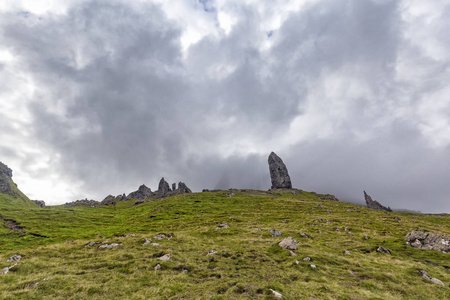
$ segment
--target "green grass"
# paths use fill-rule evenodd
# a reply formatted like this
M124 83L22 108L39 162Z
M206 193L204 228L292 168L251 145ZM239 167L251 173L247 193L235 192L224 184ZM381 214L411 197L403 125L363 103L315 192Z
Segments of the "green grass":
M35 206L24 207L9 196L0 195L0 213L3 218L16 220L24 229L25 233L11 232L8 228L0 226L0 268L11 266L5 260L17 253L23 256L22 262L5 275L0 275L0 299L223 299L273 299L270 289L278 291L287 299L450 299L450 267L449 254L415 249L405 244L404 235L413 230L422 230L449 235L450 216L380 212L344 203L318 199L317 195L305 192L269 192L246 190L180 195L135 206L133 201L119 202L116 209L112 206L95 208L87 207L59 207L40 209ZM276 245L288 235L302 242L294 257ZM174 233L173 239L156 241L161 246L143 245L145 238L151 238L160 233ZM115 249L100 250L96 247L85 247L85 243L93 241L122 244ZM447 284L443 287L425 280L418 274L420 268ZM383 246L392 251L391 255L376 253L377 246ZM273 228L282 231L282 237L272 237L267 231ZM228 223L231 228L216 230L217 223ZM156 258L171 253L171 260L162 262ZM213 249L219 253L211 256L205 255ZM302 261L305 256L312 257L312 262ZM343 249L350 251L352 255L343 255ZM306 233L310 238L301 238L300 233ZM153 270L158 263L162 270ZM355 207L360 211L346 212ZM369 240L364 239L365 234L371 236ZM135 236L123 236L132 232Z

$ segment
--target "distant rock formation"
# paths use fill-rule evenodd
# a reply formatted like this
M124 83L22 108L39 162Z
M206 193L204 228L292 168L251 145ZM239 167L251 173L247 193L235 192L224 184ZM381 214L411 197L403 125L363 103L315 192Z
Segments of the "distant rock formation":
M433 233L428 233L421 231L413 231L407 234L405 239L410 246L415 248L431 250L441 251L445 253L450 253L450 238L446 236Z
M93 200L88 200L87 198L85 199L78 200L71 202L69 202L62 205L64 206L89 206L94 207L100 205L100 202Z
M143 183L138 189L138 190L131 193L128 196L129 199L137 199L141 200L145 199L152 198L154 194L151 190L151 189L146 186Z
M292 184L286 166L283 162L282 159L273 152L272 151L268 158L268 161L272 186L271 189L292 189Z
M120 201L125 201L130 199L124 194L120 195L114 196L113 195L109 195L104 198L100 203L100 204L105 205L114 204Z
M39 206L39 207L44 208L46 207L46 205L44 201L42 200L30 200L33 202Z
M179 182L178 184L178 188L176 188L176 184L174 182L173 187L173 194L177 194L192 193L192 191L188 188L186 184L182 182Z
M12 170L6 165L0 162L0 192L13 195L13 191L11 185L12 179Z
M372 200L372 199L364 190L364 195L367 207L371 209L381 210L389 212L393 212L392 211L390 207L386 207L380 204L378 201Z
M160 181L158 187L158 191L157 189L156 193L158 197L163 197L171 192L171 191L169 184L165 180L163 176Z

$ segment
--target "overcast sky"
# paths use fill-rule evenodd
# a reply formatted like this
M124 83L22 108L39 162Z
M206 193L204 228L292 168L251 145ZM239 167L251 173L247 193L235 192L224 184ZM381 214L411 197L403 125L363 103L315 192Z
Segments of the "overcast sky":
M270 0L185 0L95 1L5 0L0 2L0 160L13 169L13 179L30 198L44 200L51 205L85 198L101 200L108 194L127 194L143 183L155 190L162 175L169 183L183 181L196 192L206 188L270 188L267 156L274 150L287 164L294 187L309 191L334 194L342 201L363 202L363 190L386 206L431 212L450 212L450 3L446 0L332 0Z

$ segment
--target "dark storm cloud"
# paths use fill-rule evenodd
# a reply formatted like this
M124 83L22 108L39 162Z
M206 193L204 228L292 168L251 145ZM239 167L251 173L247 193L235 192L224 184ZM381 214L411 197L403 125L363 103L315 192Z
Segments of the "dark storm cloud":
M420 209L426 211L450 211L446 198L448 193L444 180L449 177L450 166L444 162L450 151L448 147L432 148L413 117L407 119L397 113L418 101L416 95L407 94L410 84L398 80L396 67L400 54L411 48L401 33L403 24L397 1L317 1L290 15L269 37L260 25L264 17L248 5L236 10L237 22L228 34L206 36L183 53L180 41L182 31L158 6L147 4L128 4L122 1L90 2L76 6L65 15L46 15L40 20L31 16L10 18L2 24L2 34L20 61L20 71L30 74L37 88L28 106L32 119L32 135L49 146L56 155L51 166L68 181L72 178L84 182L84 193L100 199L107 194L128 193L142 182L154 188L162 175L171 182L182 180L197 192L203 188L270 188L266 156L274 149L286 162L295 187L335 194L343 200L361 201L363 189L384 204L396 208ZM273 44L271 48L260 50L265 39ZM419 91L425 95L432 86L422 86ZM437 79L434 86L441 86L442 82Z

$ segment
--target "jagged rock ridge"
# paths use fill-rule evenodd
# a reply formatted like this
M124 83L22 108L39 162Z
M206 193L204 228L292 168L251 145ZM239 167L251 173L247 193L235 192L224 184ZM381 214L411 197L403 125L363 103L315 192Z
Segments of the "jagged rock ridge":
M386 207L380 204L378 201L372 200L371 196L369 196L364 190L364 195L367 207L371 209L381 210L385 211L392 212L392 211L390 207Z
M0 163L0 192L13 195L12 194L13 192L11 187L10 182L12 182L12 170L6 165L1 162Z
M268 158L268 162L272 186L271 189L291 189L292 185L290 177L286 166L280 157L273 152L272 151Z

